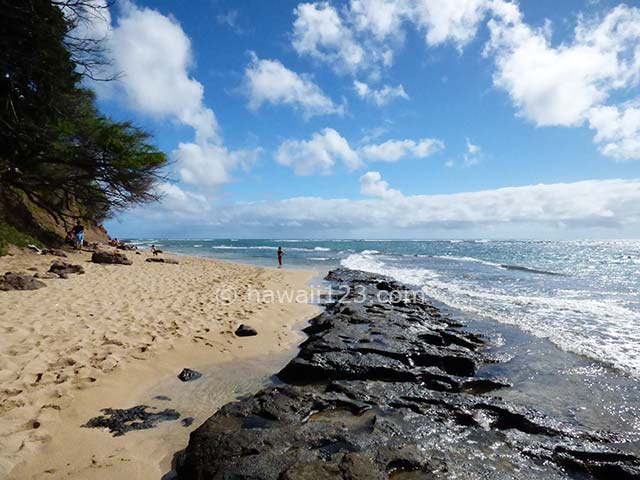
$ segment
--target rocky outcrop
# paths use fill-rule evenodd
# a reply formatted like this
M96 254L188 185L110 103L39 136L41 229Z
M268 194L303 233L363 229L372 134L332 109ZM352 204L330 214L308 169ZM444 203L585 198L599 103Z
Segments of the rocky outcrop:
M109 264L113 264L132 265L132 261L128 259L125 255L117 252L110 252L102 250L98 250L93 253L91 259L92 263Z
M62 278L66 278L70 274L84 274L85 272L84 268L80 265L75 265L67 262L59 261L53 262L48 271L57 275Z
M0 291L21 290L34 290L47 286L44 282L38 280L32 275L21 273L6 272L3 276L0 276Z
M496 360L485 353L485 339L471 332L408 289L384 277L339 269L327 277L344 290L305 331L310 337L302 344L299 355L277 375L287 384L268 388L249 398L226 405L191 434L189 445L176 464L179 479L375 479L400 478L423 479L477 479L640 478L640 460L615 448L616 434L588 431L558 421L530 408L513 404L486 393L508 387L508 380L477 376L478 366Z
M257 331L252 327L248 325L242 324L241 324L234 332L236 336L241 337L255 336L257 335Z

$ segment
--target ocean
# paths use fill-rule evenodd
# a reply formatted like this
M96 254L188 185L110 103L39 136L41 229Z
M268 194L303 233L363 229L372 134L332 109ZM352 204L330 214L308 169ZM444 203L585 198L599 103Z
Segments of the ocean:
M130 241L146 249L153 243L167 251L270 266L276 265L276 250L281 244L285 253L284 261L286 266L324 271L339 266L388 275L401 282L420 288L426 295L443 304L466 314L514 326L537 337L547 339L563 350L588 357L632 375L640 375L640 240L598 241L502 241L480 240L418 241L348 240L192 240L134 239Z

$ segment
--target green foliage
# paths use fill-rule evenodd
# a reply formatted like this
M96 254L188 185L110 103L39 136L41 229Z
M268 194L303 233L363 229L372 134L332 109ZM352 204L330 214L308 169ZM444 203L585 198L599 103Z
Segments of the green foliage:
M31 244L37 245L40 249L45 247L37 240L20 232L10 225L4 222L0 222L0 256L5 256L8 252L8 246L13 245L24 248Z
M68 42L73 23L63 15L58 2L51 0L0 0L0 7L3 13L0 22L0 184L14 191L21 191L29 201L56 217L78 215L100 221L115 210L156 199L152 187L162 176L162 169L167 161L166 156L152 145L150 135L128 122L117 122L102 115L95 109L93 93L82 86L80 71L92 62L90 50L82 50L80 57L69 51L69 45L81 46L78 42ZM66 8L92 8L90 2L69 0L64 3ZM82 58L85 63L78 65L77 58Z

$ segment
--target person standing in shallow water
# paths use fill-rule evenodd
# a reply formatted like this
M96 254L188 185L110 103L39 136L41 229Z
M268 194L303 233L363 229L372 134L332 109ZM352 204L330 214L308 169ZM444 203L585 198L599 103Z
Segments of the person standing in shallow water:
M278 263L279 268L283 267L282 266L283 251L281 246L279 246L277 251Z

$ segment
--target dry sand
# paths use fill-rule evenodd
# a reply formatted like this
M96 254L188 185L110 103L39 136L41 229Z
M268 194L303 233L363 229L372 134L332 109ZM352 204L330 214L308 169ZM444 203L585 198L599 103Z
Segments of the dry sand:
M65 478L88 479L100 478L157 479L170 472L173 453L185 447L189 434L220 406L241 394L257 390L268 376L286 363L303 336L293 327L318 312L299 295L298 302L276 302L267 297L257 298L256 291L309 291L308 282L315 272L270 269L192 257L179 256L179 265L146 263L147 254L126 254L135 263L131 266L91 264L89 253L74 253L64 260L85 266L86 274L45 281L48 287L33 291L0 292L0 478ZM183 427L179 421L164 422L154 429L135 431L114 439L106 430L82 428L89 418L99 415L102 408L127 408L141 404L174 409L195 419L191 427ZM55 257L26 254L0 258L0 271L23 271L32 266L44 272ZM184 384L175 377L184 366L205 372L205 378ZM232 333L241 322L257 328L259 336L239 338ZM155 400L156 395L168 396L171 400Z

